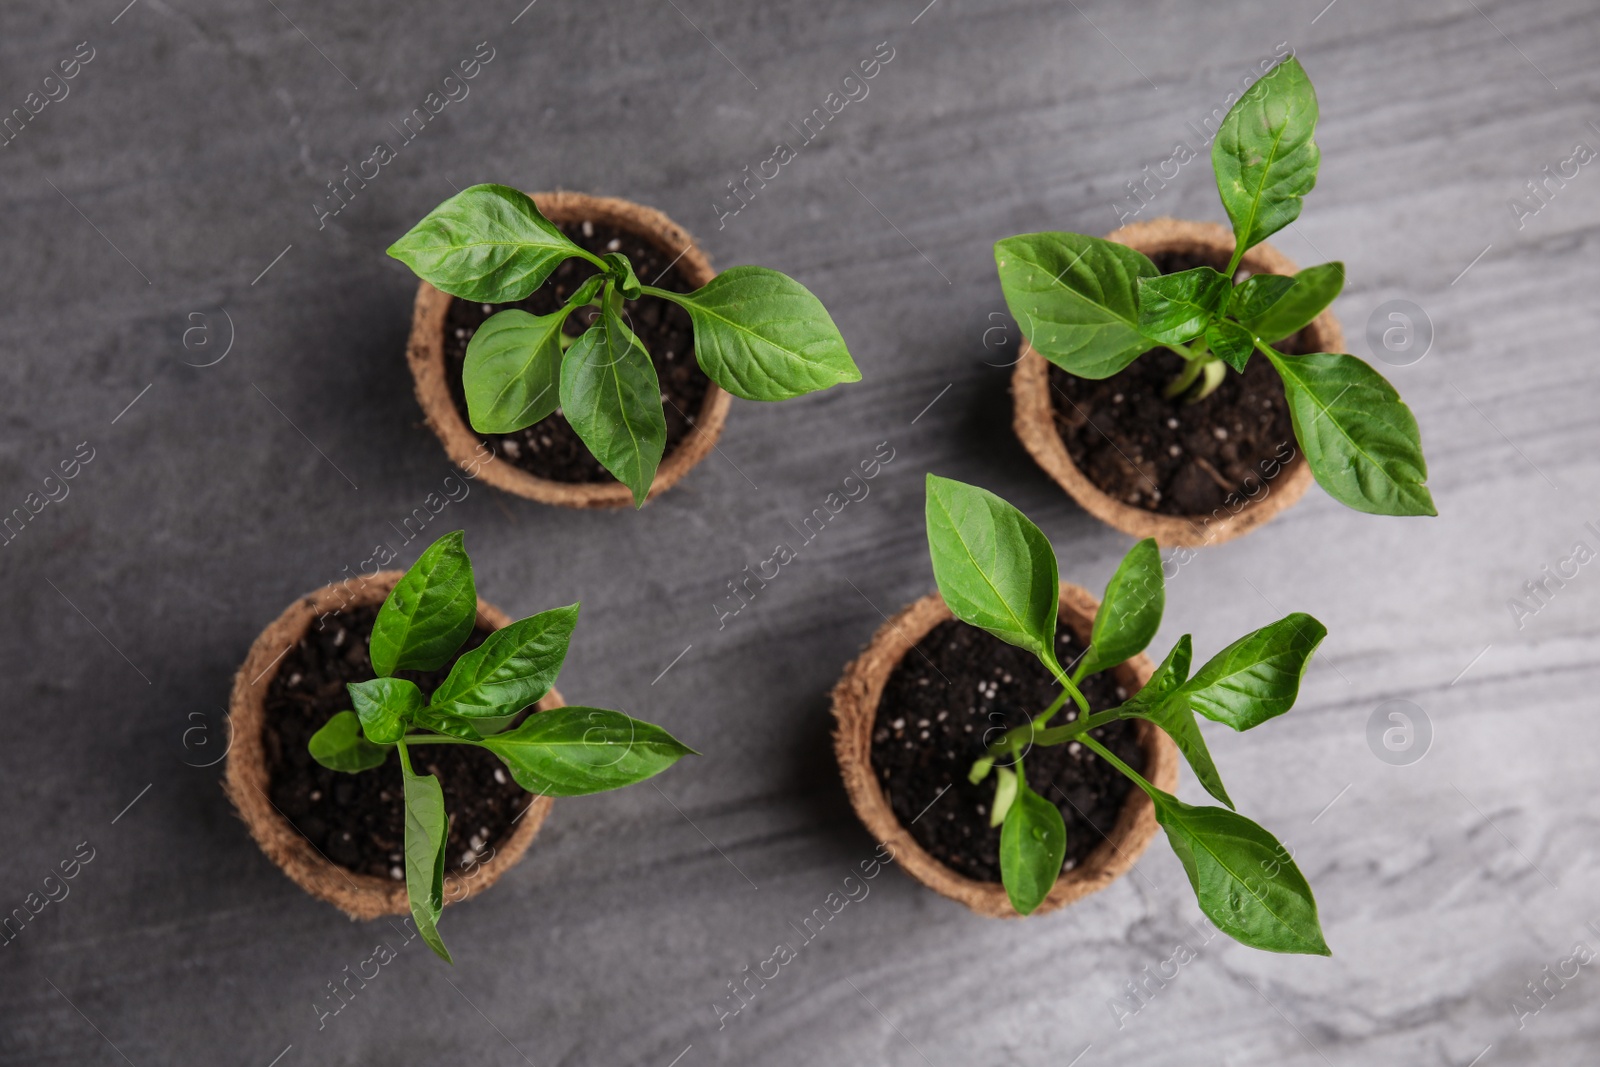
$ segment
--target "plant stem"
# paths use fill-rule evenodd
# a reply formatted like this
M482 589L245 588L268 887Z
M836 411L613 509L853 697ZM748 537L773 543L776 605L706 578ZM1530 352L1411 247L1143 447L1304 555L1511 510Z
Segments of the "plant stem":
M1042 728L1038 719L1028 725L1012 729L991 745L988 750L991 755L998 755L1024 744L1037 744L1043 747L1053 746L1078 737L1088 731L1118 720L1123 717L1119 709L1112 709L1107 711L1088 715L1071 723L1047 729Z
M414 772L411 765L405 739L402 738L397 744L398 751L404 774L408 777L414 777Z
M1207 397L1223 382L1227 368L1219 359L1213 358L1203 367L1204 373L1201 386L1187 402L1191 404L1198 403Z
M404 750L404 743L410 743L463 744L474 745L478 743L470 739L440 734L407 734L401 744L402 754Z
M1122 773L1129 778L1149 795L1154 798L1158 790L1139 774L1113 754L1110 750L1092 738L1084 737L1082 742L1093 751L1109 762Z
M1189 388L1199 377L1207 364L1207 361L1201 358L1194 358L1188 362L1178 376L1173 379L1166 387L1163 392L1164 398L1173 399L1179 396Z
M576 246L578 249L579 254L601 270L609 275L611 269L609 264L603 259L584 249L580 246Z

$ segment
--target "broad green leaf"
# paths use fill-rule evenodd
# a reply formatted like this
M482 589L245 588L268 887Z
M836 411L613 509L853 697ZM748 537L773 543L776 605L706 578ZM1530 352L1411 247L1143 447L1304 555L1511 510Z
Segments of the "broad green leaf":
M445 664L472 631L476 617L477 599L471 563L465 551L461 530L446 534L426 549L388 595L377 616L370 640L370 656L376 674L387 677L397 670L437 670Z
M534 703L549 692L560 672L579 613L579 604L549 610L516 622L491 634L481 646L459 657L443 684L434 693L429 704L433 710L470 719L491 719L514 715Z
M336 714L309 739L308 746L309 752L320 765L335 771L354 773L381 766L387 758L389 749L372 744L363 734L360 721L354 711L341 711Z
M861 376L839 332L821 301L800 283L776 271L749 265L729 268L690 295L647 288L649 294L676 302L688 311L692 320L696 358L704 372L721 387L740 398L763 401L783 400L828 388L836 384L859 381Z
M1254 349L1254 339L1248 330L1236 323L1220 319L1208 326L1203 336L1209 349L1236 371L1242 373Z
M437 921L443 908L443 881L448 824L442 789L437 776L414 774L408 765L403 765L405 813L405 875L410 909L418 931L432 950L447 962L453 962L437 930Z
M1133 546L1122 560L1107 586L1093 623L1090 646L1075 674L1081 678L1115 666L1137 655L1146 648L1159 627L1164 609L1164 583L1160 553L1154 539L1146 538Z
M1286 850L1271 834L1250 820L1224 808L1191 806L1162 791L1145 786L1155 804L1156 814L1195 891L1201 911L1229 936L1250 947L1276 952L1331 955L1322 934L1311 889Z
M617 290L628 300L635 300L641 295L642 287L633 269L631 262L625 254L620 252L609 252L602 257L608 266L608 274L615 282Z
M416 713L422 710L426 703L418 687L408 680L388 677L381 677L364 682L349 683L346 687L366 739L374 744L387 745L400 740Z
M1282 298L1262 311L1236 315L1244 326L1264 343L1271 343L1292 335L1311 323L1341 292L1345 278L1344 263L1336 261L1304 269L1293 276L1295 284Z
M1065 825L1059 810L1052 803L1033 792L1019 774L1018 791L1002 826L1000 849L1002 880L1012 907L1021 915L1029 915L1041 904L1059 877L1065 857L1066 841Z
M510 433L543 420L559 406L562 357L562 327L570 312L565 308L549 315L536 316L514 308L498 312L481 325L468 344L462 375L470 422L477 432L487 434Z
M559 392L563 413L595 458L632 492L637 507L643 505L665 449L666 432L659 380L649 355L621 317L618 298L608 292L601 321L590 327L571 347L561 365Z
M1227 276L1208 266L1201 266L1188 270L1138 280L1138 319L1140 332L1148 339L1165 344L1186 342L1201 334L1209 322L1225 310L1232 284Z
M1032 347L1048 360L1080 378L1102 379L1117 373L1152 346L1139 330L1138 281L1158 276L1157 268L1141 252L1117 243L1083 235L1057 232L1024 235L1003 239L995 244L996 265L1007 305Z
M1058 570L1055 554L1043 533L1017 509L994 494L980 488L929 474L927 478L926 524L929 546L937 587L954 616L1054 664L1054 636L1059 610Z
M583 255L582 250L540 213L533 200L524 193L502 185L484 184L470 187L443 202L387 250L389 255L406 263L419 276L442 291L464 299L488 303L505 303L521 300L538 288L558 265L566 259Z
M1317 97L1310 81L1297 59L1289 56L1249 88L1226 114L1212 145L1212 159L1220 197L1233 226L1236 242L1233 264L1237 264L1243 252L1294 221L1300 213L1303 196L1314 187L1321 154L1313 138L1318 117Z
M1192 654L1191 637L1186 634L1180 640L1146 686L1122 706L1126 714L1153 722L1170 736L1204 788L1215 798L1232 808L1233 804L1227 794L1192 712L1181 698L1183 682L1188 670Z
M433 708L421 708L412 715L412 723L419 728L433 731L437 733L476 741L481 739L487 732L493 732L487 724L500 720L468 719ZM507 716L507 721L515 716Z
M1296 287L1298 276L1287 276L1270 274L1255 274L1235 287L1229 299L1227 314L1243 323L1259 318L1271 309Z
M662 772L691 750L658 726L633 719L619 712L588 707L570 706L534 714L513 730L485 738L480 744L500 757L522 788L546 796L579 796L628 786Z
M1206 717L1242 732L1288 711L1293 705L1310 658L1326 635L1326 629L1315 617L1295 612L1232 643L1206 663L1174 697Z
M996 789L990 817L990 828L1001 826L1018 793L1018 773L1010 767L1003 767L996 770Z
M1269 349L1271 359L1284 382L1294 430L1317 482L1335 499L1358 511L1391 515L1436 515L1434 504L1425 484L1427 469L1416 421L1393 387L1367 364L1348 354L1318 353L1291 357Z

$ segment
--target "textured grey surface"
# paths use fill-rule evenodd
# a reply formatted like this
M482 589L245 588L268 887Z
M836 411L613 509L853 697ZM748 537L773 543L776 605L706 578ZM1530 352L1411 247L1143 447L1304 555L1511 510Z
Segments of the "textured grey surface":
M0 509L16 507L82 441L95 457L1 554L6 741L0 748L0 909L16 908L84 840L95 858L0 956L0 1061L9 1064L706 1063L1574 1064L1600 1045L1600 979L1586 966L1520 1027L1510 1002L1596 934L1600 839L1594 808L1597 577L1586 567L1519 627L1507 602L1582 541L1600 549L1595 413L1600 176L1587 166L1521 227L1509 203L1531 178L1600 138L1595 9L1581 0L1052 3L713 3L357 4L101 2L8 7L0 93L9 112L85 39L95 57L0 155L4 213ZM920 517L926 469L989 485L1034 516L1056 543L1064 575L1098 589L1128 542L1079 511L1030 463L1009 432L1004 314L989 246L1014 231L1111 229L1125 183L1156 163L1281 41L1298 50L1322 96L1323 173L1301 221L1274 242L1301 263L1343 258L1352 283L1336 306L1357 355L1372 311L1393 298L1424 307L1436 330L1428 357L1389 372L1422 424L1440 518L1396 521L1346 512L1319 492L1247 539L1204 551L1172 584L1161 643L1195 630L1201 654L1286 610L1313 611L1332 632L1292 716L1214 745L1236 800L1288 842L1318 893L1333 959L1274 958L1216 939L1122 1026L1110 1005L1200 917L1176 859L1159 840L1129 877L1064 913L1024 924L985 921L889 872L720 1031L715 1005L874 847L847 807L827 743L827 690L887 613L932 588ZM467 529L483 593L517 615L581 598L584 616L561 686L568 696L657 720L705 752L646 787L559 804L526 860L488 894L445 915L453 972L414 943L320 1030L314 1004L391 929L351 923L294 887L255 848L218 789L219 710L249 641L291 598L356 566L450 471L420 419L402 357L414 281L381 250L454 187L483 180L620 195L660 207L700 236L718 266L756 261L796 274L831 307L866 377L862 383L775 407L736 402L719 452L642 514L555 511L477 487L438 524ZM896 451L886 471L748 608L719 631L712 603L882 440ZM485 40L495 58L324 230L310 205ZM884 40L895 58L749 206L717 225L725 190ZM1431 752L1409 767L1381 763L1365 738L1374 707L1401 697L1422 706L1434 729ZM1196 161L1144 213L1221 219L1207 164Z

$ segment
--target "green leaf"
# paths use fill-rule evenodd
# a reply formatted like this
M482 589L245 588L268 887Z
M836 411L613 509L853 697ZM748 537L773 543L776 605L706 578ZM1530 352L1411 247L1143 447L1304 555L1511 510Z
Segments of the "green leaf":
M537 289L561 262L585 253L542 214L528 195L500 184L475 185L444 201L387 250L389 255L407 264L419 276L444 292L464 299L488 303L505 303L521 300Z
M448 824L442 789L437 776L413 774L407 759L402 765L405 806L405 875L410 909L418 931L432 950L447 962L453 962L437 930L437 921L443 908L443 880Z
M1002 825L1017 796L1019 774L1009 766L996 769L996 789L990 817L990 828Z
M1212 159L1220 197L1232 223L1236 241L1233 265L1237 264L1243 252L1294 221L1300 213L1303 196L1314 187L1321 154L1313 138L1318 117L1317 97L1310 81L1297 59L1291 55L1249 88L1226 114L1212 145Z
M691 315L697 361L708 376L726 391L745 399L764 401L784 400L828 388L836 384L859 381L861 376L839 332L821 301L800 283L774 270L748 265L728 269L691 294L680 294L646 287L646 293L681 304Z
M1261 316L1283 299L1297 284L1297 277L1269 274L1256 274L1248 278L1233 289L1228 302L1227 314L1243 322Z
M1261 311L1235 315L1247 329L1264 343L1271 343L1292 335L1311 323L1341 293L1345 278L1345 268L1342 262L1335 261L1304 269L1293 276L1294 287L1277 302Z
M1058 569L1055 554L1043 533L1017 509L987 490L930 474L927 478L926 524L930 551L937 586L951 612L958 618L1053 663L1055 629L1059 611Z
M336 714L309 739L308 751L320 765L336 771L354 773L381 766L387 758L389 749L372 744L363 734L360 721L354 711L341 711Z
M619 788L653 777L693 751L660 727L633 719L619 712L588 707L570 706L534 714L515 729L483 739L481 745L498 755L524 789L546 796L578 796Z
M1222 320L1211 323L1205 330L1204 339L1209 349L1236 371L1242 373L1254 349L1254 337L1242 326L1231 321Z
M433 694L430 705L433 710L475 720L513 716L546 695L559 675L579 613L578 603L520 620L491 634L481 646L459 657L443 684Z
M1153 675L1150 682L1121 707L1127 715L1148 720L1158 726L1170 736L1204 788L1215 798L1232 808L1233 804L1227 794L1193 714L1181 697L1192 654L1191 635L1184 635L1169 653L1167 658Z
M1214 656L1183 687L1174 698L1210 719L1242 732L1288 711L1297 699L1299 688L1310 658L1326 635L1326 628L1316 619L1304 613L1295 613L1242 637Z
M620 252L609 252L602 257L608 266L607 274L615 281L617 290L628 300L638 299L642 292L642 287L627 256Z
M470 720L457 715L430 708L422 708L413 714L412 721L416 727L429 730L445 735L476 741L481 739L486 731L493 732L490 728L490 724L501 720L492 720L480 719ZM505 722L514 716L507 716Z
M643 505L665 449L666 431L659 380L647 351L621 318L618 297L608 292L601 321L590 327L572 346L561 366L560 401L566 418L600 464L631 490L637 507Z
M986 778L994 764L995 758L986 756L975 761L969 772L968 781L975 785L980 783Z
M514 308L498 312L481 325L468 344L462 375L470 422L476 431L486 434L511 433L544 419L558 407L562 357L562 327L570 312L570 307L549 315L536 316Z
M1164 582L1160 554L1155 539L1146 538L1133 546L1122 560L1107 586L1093 623L1090 647L1074 674L1081 678L1115 666L1137 655L1147 647L1159 627L1164 609Z
M377 617L370 640L370 656L376 674L387 677L397 670L437 670L445 664L472 631L476 617L477 600L471 563L465 551L462 531L447 533L425 550L385 599Z
M1266 348L1284 383L1294 430L1318 483L1335 499L1358 511L1391 515L1436 515L1436 510L1425 483L1427 471L1416 420L1392 386L1367 364L1348 354L1318 353L1291 357Z
M349 683L346 687L366 739L377 745L393 744L403 736L414 715L424 707L426 702L416 684L404 679L382 677L363 682Z
M1188 270L1138 280L1138 319L1140 332L1147 338L1164 344L1184 343L1201 334L1212 319L1222 313L1228 300L1232 284L1227 276L1208 266L1201 266Z
M1029 915L1041 904L1059 877L1065 856L1066 832L1062 816L1054 804L1034 793L1019 776L1018 791L1002 826L1000 849L1002 881L1013 908L1021 915Z
M1155 265L1139 251L1104 239L1069 233L1040 233L1006 238L996 243L994 252L1002 289L1009 309L1034 349L1051 362L1076 376L1100 380L1119 372L1151 346L1139 330L1138 281L1159 275Z
M1250 820L1224 808L1192 806L1146 784L1146 790L1155 802L1156 814L1195 891L1201 911L1225 933L1247 946L1276 952L1331 955L1322 935L1312 890L1286 850L1271 834Z

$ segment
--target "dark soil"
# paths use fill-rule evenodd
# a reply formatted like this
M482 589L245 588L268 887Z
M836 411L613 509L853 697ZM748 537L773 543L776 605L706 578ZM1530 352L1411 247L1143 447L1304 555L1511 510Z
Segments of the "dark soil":
M667 432L665 455L670 455L692 429L711 382L694 359L691 319L681 307L659 298L645 297L625 303L625 318L650 355L660 381ZM492 305L453 299L446 317L443 351L451 397L464 423L471 427L461 375L467 347L479 326L494 313L511 307L542 316L557 311L597 269L585 260L573 258L560 265L540 288L520 302ZM499 457L540 478L569 483L614 482L612 475L592 456L559 410L538 423L507 435L479 435ZM670 257L639 236L596 222L577 222L559 226L570 239L598 256L616 250L627 255L641 283L676 292L690 292L694 288L681 276ZM563 330L573 337L582 334L599 310L587 307L570 316Z
M1279 476L1289 460L1301 463L1281 380L1265 356L1253 355L1242 375L1229 369L1221 386L1197 404L1163 397L1163 389L1185 367L1183 356L1161 347L1148 352L1118 374L1096 381L1078 378L1052 365L1048 373L1056 426L1075 465L1100 489L1123 503L1168 515L1203 516L1225 507L1236 512L1244 499L1261 495L1261 483ZM1205 266L1226 270L1227 260L1167 252L1150 257L1163 274ZM1295 355L1309 352L1305 330L1274 345L1281 351Z
M1052 702L1061 688L1034 656L965 623L949 619L933 629L898 664L887 681L874 723L871 760L899 821L933 857L962 874L981 881L999 882L1000 829L988 826L996 776L974 786L967 779L973 762L986 753L985 734L1023 725ZM1082 863L1114 827L1132 783L1102 758L1075 742L1027 751L1023 763L1030 788L1059 807L1068 830L1064 871ZM1091 735L1137 771L1143 772L1145 760L1132 722L1116 722L1094 730ZM1120 704L1127 696L1109 672L1086 677L1081 689L1094 711ZM1062 626L1057 633L1057 653L1063 665L1073 663L1084 649ZM1078 711L1070 702L1052 721L1057 726L1077 719Z
M352 707L345 685L374 678L367 643L379 608L372 606L329 615L320 629L314 621L305 638L286 653L265 698L264 744L271 801L330 861L360 873L403 881L404 814L402 781L397 751L380 767L354 774L331 771L314 762L307 748L310 737L336 713ZM528 807L531 795L516 784L493 753L466 745L425 745L411 748L414 770L439 777L449 818L447 866L456 871L487 860L511 834L513 821ZM452 664L433 672L399 671L396 676L411 679L427 696L445 679ZM477 648L489 634L479 629L469 637L461 652Z

